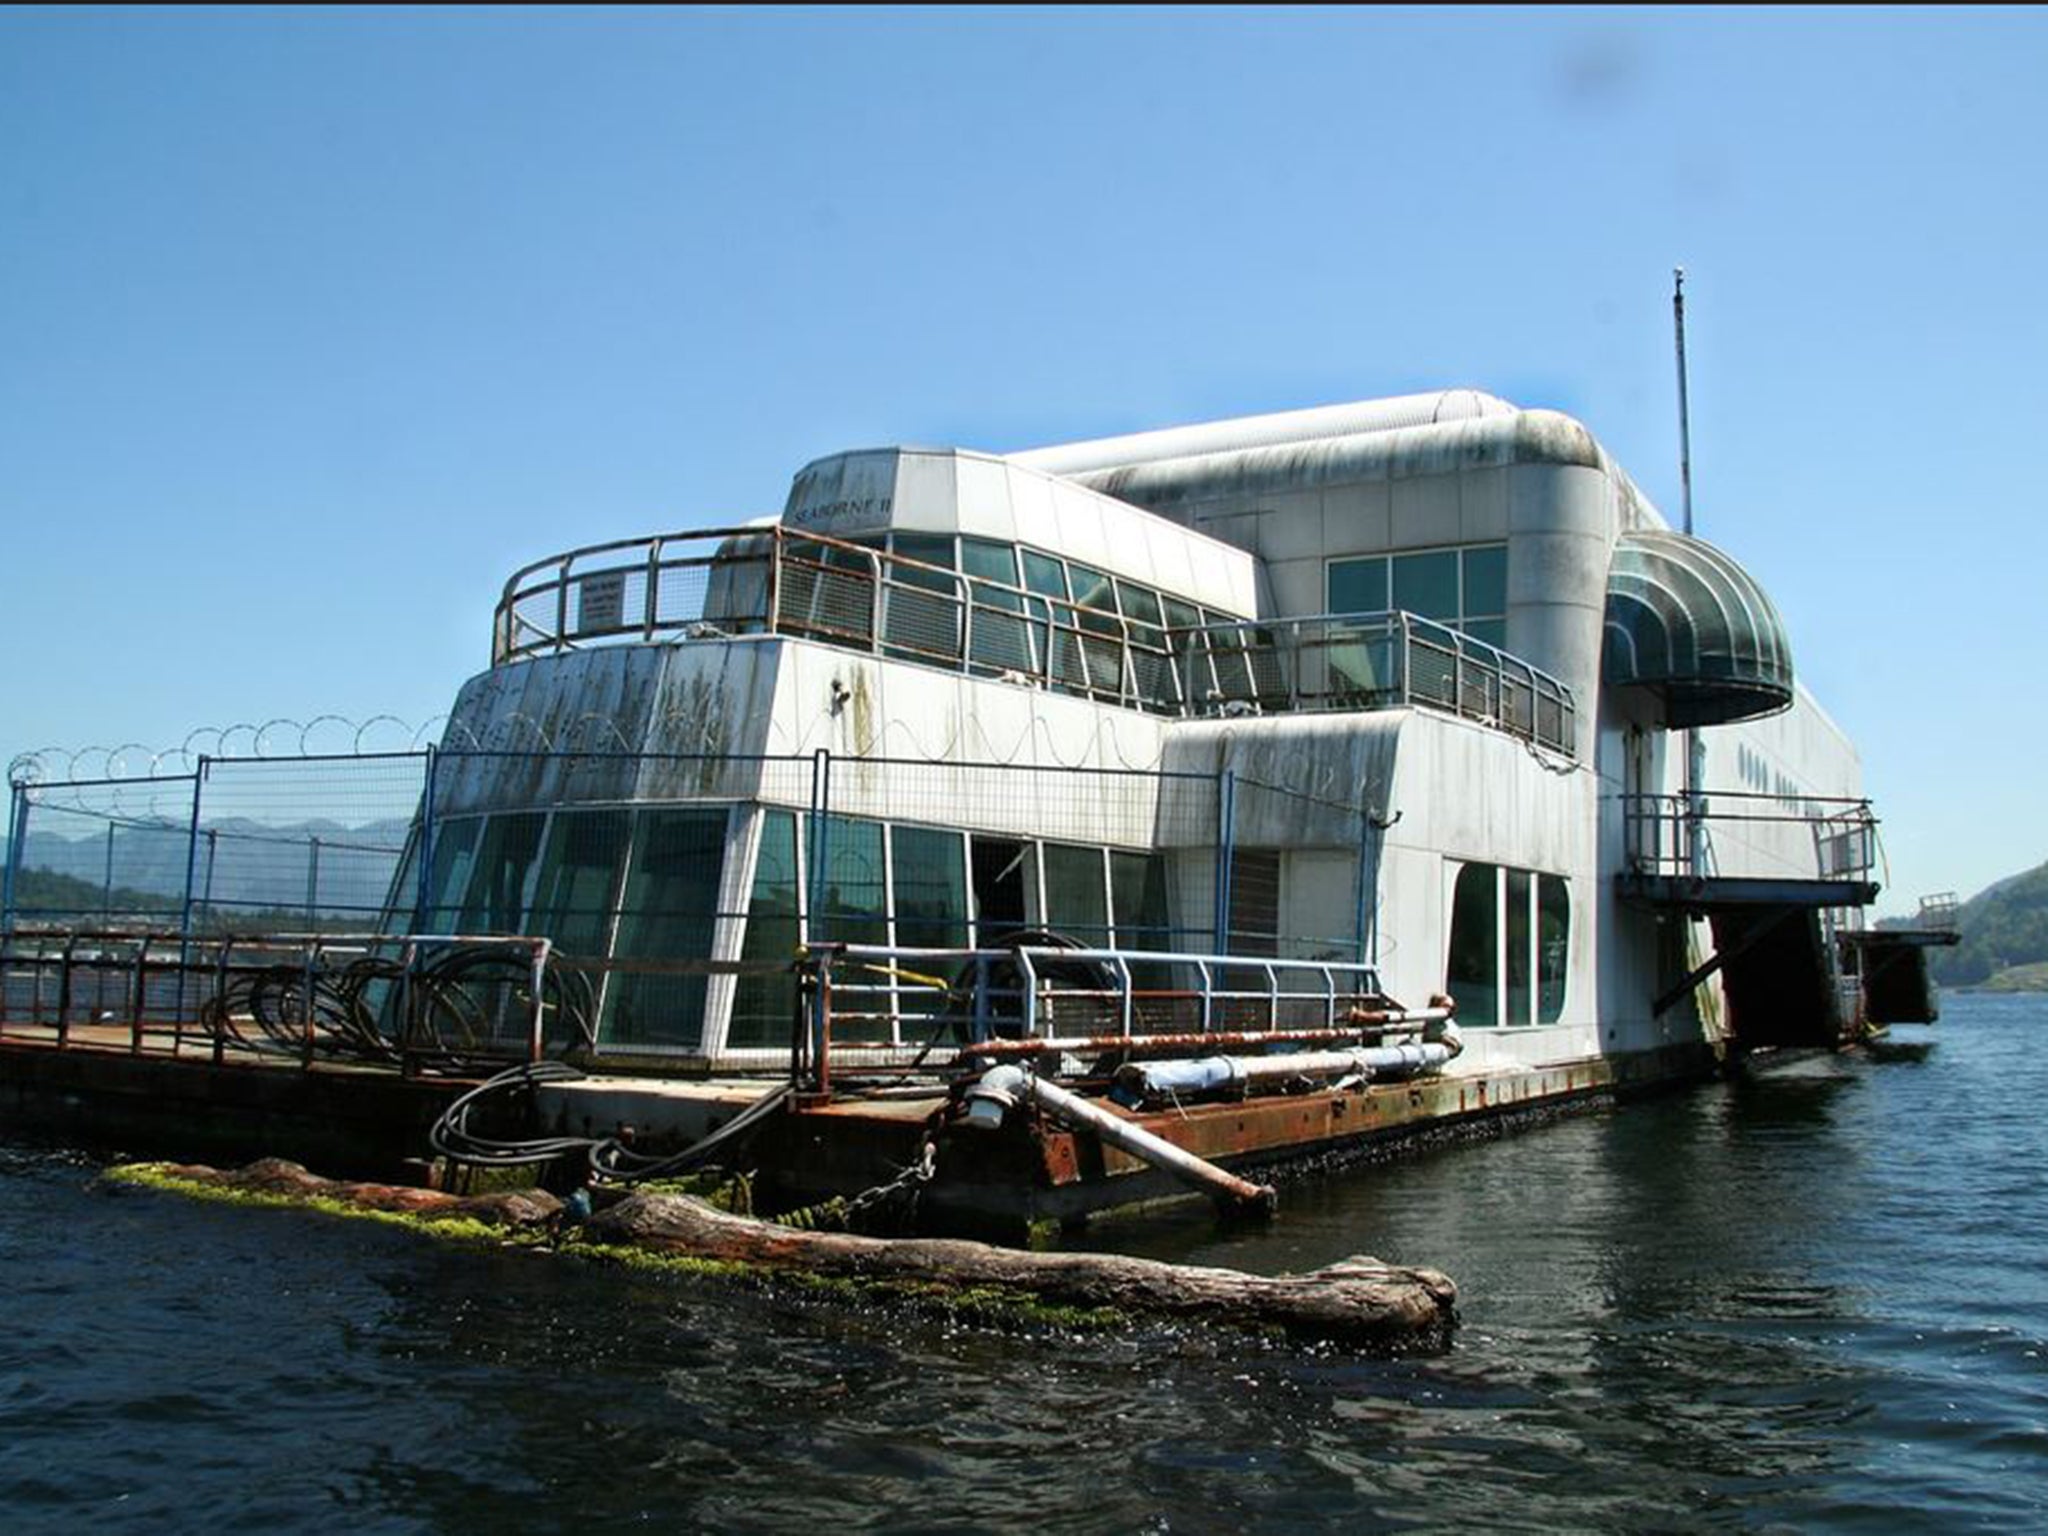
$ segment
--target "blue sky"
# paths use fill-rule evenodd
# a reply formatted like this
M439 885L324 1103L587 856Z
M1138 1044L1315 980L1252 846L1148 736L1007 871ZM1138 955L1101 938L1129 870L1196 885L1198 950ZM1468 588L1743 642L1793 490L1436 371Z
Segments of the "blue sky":
M1891 860L1890 909L1930 889L1976 887L2048 856L2036 779L2048 748L2040 675L2048 633L2042 498L2019 468L2045 427L2042 91L2048 15L1842 9L1815 11L460 12L7 10L0 18L0 619L7 639L0 761L41 746L180 745L194 728L329 714L428 721L487 659L491 603L514 567L572 544L772 512L801 462L841 447L906 440L994 449L1461 383L1578 414L1675 518L1678 507L1669 269L1687 266L1698 527L1761 577L1788 619L1802 676L1859 743Z

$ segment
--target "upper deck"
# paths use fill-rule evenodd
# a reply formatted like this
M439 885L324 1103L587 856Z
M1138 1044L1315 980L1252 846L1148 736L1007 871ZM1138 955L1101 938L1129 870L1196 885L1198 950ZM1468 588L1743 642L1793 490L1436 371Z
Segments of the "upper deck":
M1567 756L1577 749L1576 707L1570 689L1537 668L1450 626L1397 610L1260 620L1205 605L1029 545L927 532L854 540L762 524L621 541L574 550L525 567L508 580L493 622L494 665L603 644L720 641L753 636L784 636L1177 718L1423 706L1484 723Z

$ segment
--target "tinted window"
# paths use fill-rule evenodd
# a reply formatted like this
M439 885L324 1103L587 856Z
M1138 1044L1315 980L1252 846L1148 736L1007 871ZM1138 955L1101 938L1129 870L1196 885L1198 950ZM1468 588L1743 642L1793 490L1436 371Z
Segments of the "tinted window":
M638 817L614 949L615 961L666 961L710 958L728 819L725 808L687 808L643 812ZM617 970L610 976L605 995L603 1040L617 1046L647 1045L674 1048L696 1046L701 1035L706 979L703 975L668 975Z
M794 958L800 945L796 819L789 811L770 810L763 813L741 956L746 961L787 962ZM793 1025L797 989L794 974L741 975L735 986L727 1042L734 1047L786 1045Z
M1498 1023L1497 945L1498 939L1497 867L1485 864L1467 864L1460 868L1455 884L1446 976L1447 988L1457 1005L1456 1019L1461 1026L1489 1026Z

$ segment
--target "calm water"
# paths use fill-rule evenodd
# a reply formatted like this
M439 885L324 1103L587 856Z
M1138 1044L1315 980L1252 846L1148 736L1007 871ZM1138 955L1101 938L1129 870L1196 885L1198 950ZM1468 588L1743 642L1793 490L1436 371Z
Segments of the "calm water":
M9 1530L319 1529L484 1532L652 1527L1239 1531L1243 1528L2048 1528L2048 1197L2040 1107L2048 1081L2048 1002L1955 996L1919 1059L1821 1061L1288 1190L1282 1219L1256 1235L1171 1223L1127 1224L1100 1238L1136 1251L1278 1271L1361 1251L1444 1267L1462 1284L1464 1324L1448 1356L1371 1362L1182 1331L1104 1337L1010 1336L683 1281L638 1279L533 1255L455 1250L374 1226L99 1188L86 1158L0 1147L0 1237L9 1324L0 1336L0 1514Z

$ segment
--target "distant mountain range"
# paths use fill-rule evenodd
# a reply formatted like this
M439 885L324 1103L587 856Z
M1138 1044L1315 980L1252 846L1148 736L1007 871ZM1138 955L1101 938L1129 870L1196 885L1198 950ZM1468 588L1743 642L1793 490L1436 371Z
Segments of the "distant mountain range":
M375 909L385 898L408 832L407 820L386 820L351 826L323 819L277 825L235 817L204 825L190 871L195 899L250 908L301 908L307 903L309 879L316 881L316 905L322 908ZM121 892L131 901L147 898L182 900L188 875L188 833L184 827L114 826L112 833L80 838L31 831L23 841L21 869L45 871L99 890Z

